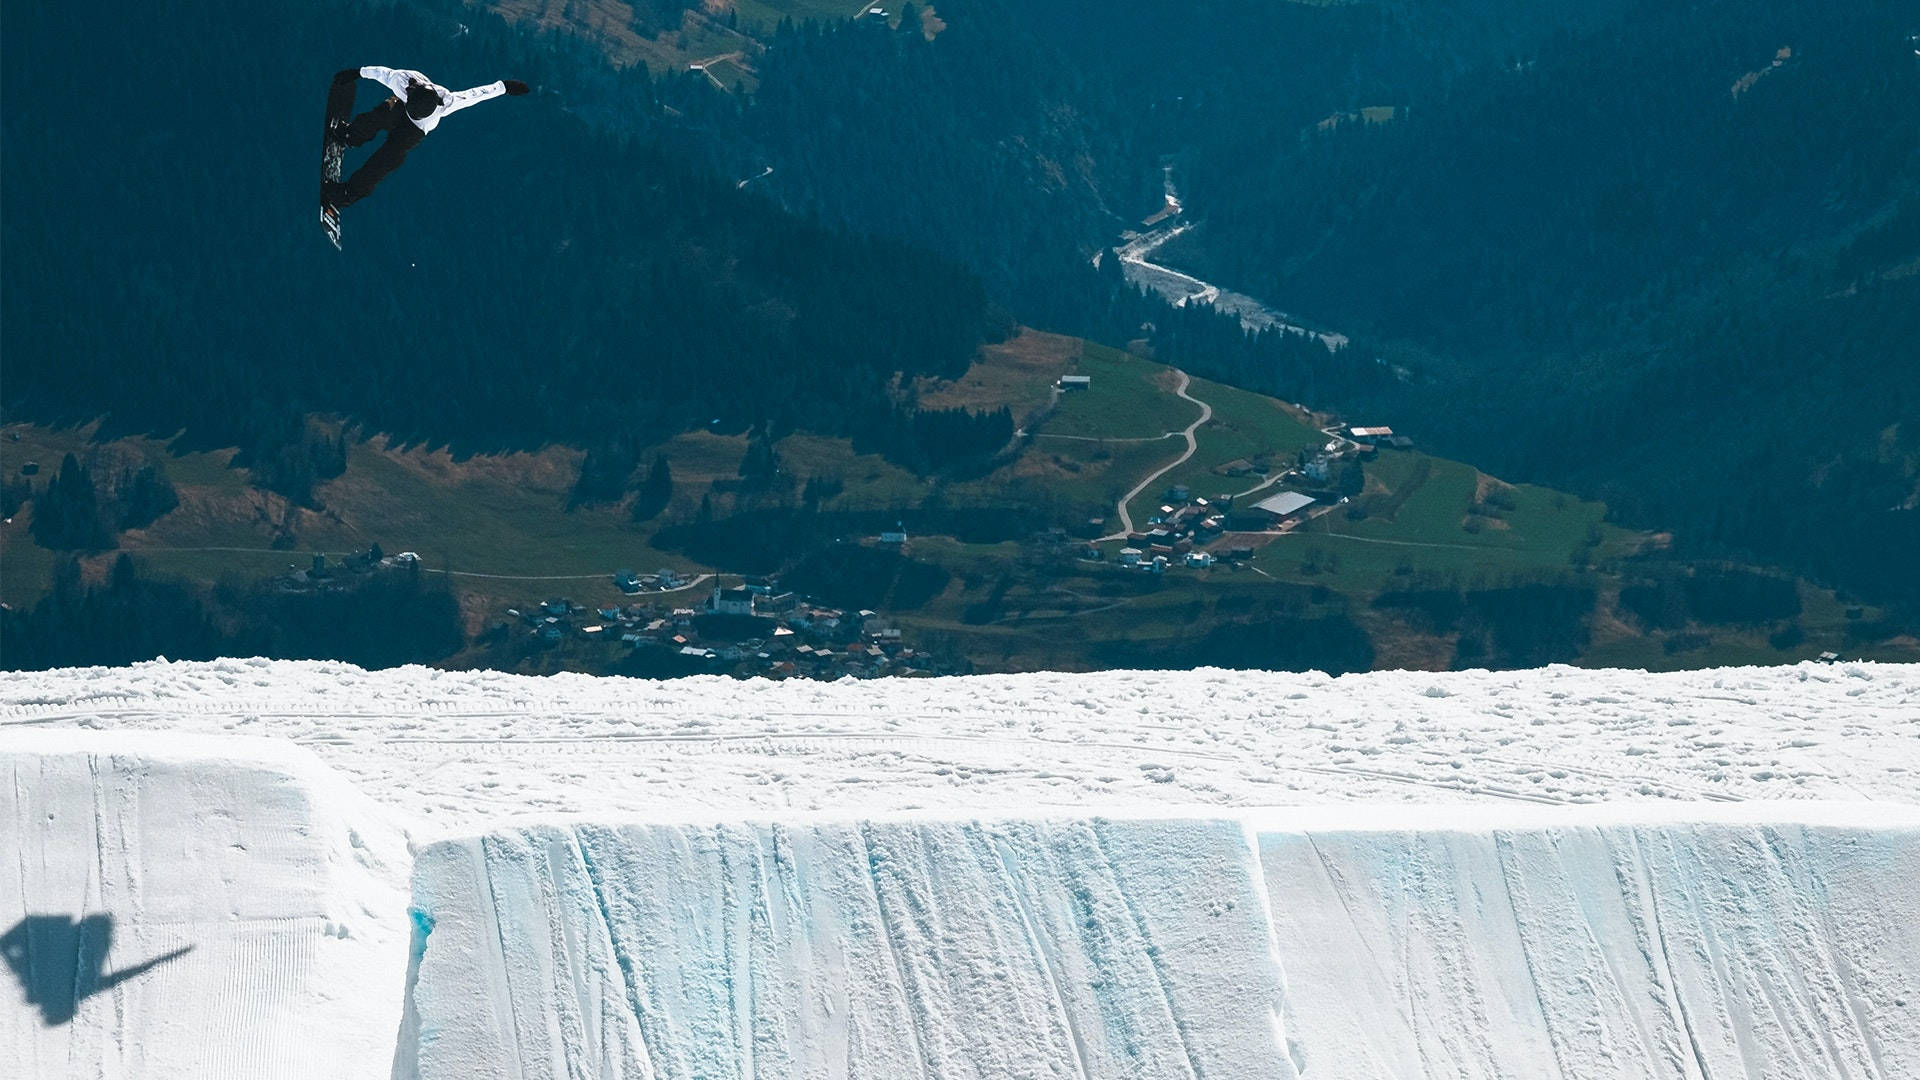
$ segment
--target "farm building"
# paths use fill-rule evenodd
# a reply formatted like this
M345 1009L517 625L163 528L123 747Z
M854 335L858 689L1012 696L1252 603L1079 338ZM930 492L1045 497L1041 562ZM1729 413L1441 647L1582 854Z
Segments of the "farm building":
M1313 505L1316 501L1312 496L1292 491L1281 491L1242 510L1241 514L1264 517L1276 524L1295 518Z

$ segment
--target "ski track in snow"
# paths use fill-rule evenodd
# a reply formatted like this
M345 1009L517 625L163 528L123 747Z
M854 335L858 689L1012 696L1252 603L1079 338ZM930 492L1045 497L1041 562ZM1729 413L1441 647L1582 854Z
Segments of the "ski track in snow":
M0 675L0 814L16 852L0 854L0 921L109 915L116 928L100 970L135 972L79 1000L71 1022L50 1023L27 1002L0 1004L0 1056L37 1076L715 1077L1170 1077L1903 1078L1920 1069L1920 667L1864 664L1652 674L1605 671L1324 674L1125 672L834 683L552 678L239 660Z
M663 682L564 675L546 679L413 668L371 673L343 664L234 660L18 674L0 678L0 731L44 726L269 735L301 742L374 798L440 830L473 830L507 813L652 814L664 807L764 812L1145 805L1230 806L1351 802L1502 802L1565 803L1808 799L1913 801L1920 786L1920 666L1843 664L1652 674L1557 667L1529 672L1387 672L1356 676L1220 671L1051 674L867 682L741 681L712 677Z

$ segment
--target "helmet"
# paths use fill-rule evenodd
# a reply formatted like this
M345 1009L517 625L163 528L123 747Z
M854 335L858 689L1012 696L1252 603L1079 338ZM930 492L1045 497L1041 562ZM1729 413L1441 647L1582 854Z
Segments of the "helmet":
M436 89L429 84L416 81L409 84L405 100L405 108L408 116L416 120L425 119L444 104Z

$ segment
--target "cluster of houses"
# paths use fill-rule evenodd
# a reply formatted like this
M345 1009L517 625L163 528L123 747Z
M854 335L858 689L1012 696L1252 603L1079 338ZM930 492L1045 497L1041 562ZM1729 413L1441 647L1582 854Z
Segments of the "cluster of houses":
M1181 565L1204 567L1212 565L1218 558L1213 552L1200 549L1225 533L1231 502L1194 496L1185 485L1174 485L1163 493L1164 502L1148 520L1149 529L1128 533L1127 544L1118 554L1120 564L1159 574L1177 561ZM1105 553L1096 545L1090 545L1087 553L1090 558L1101 558Z
M291 563L288 572L277 579L283 588L295 591L317 590L339 585L354 577L385 570L418 568L420 561L418 554L410 551L387 556L376 542L364 551L354 552L332 559L323 553L315 553L304 570Z
M672 591L680 589L689 584L690 578L673 570L664 568L654 574L638 574L631 570L621 569L612 576L613 584L625 594L634 595L650 591Z
M1197 497L1184 485L1176 485L1163 492L1164 502L1148 520L1148 529L1129 533L1117 557L1121 565L1152 573L1163 573L1170 565L1205 568L1220 562L1236 562L1252 557L1252 546L1231 544L1231 534L1289 528L1321 501L1315 495L1284 489L1254 501L1236 503L1235 496ZM1104 559L1105 550L1090 542L1081 554L1087 559Z
M1170 486L1163 494L1164 502L1148 520L1149 529L1129 533L1117 559L1121 565L1159 574L1171 566L1208 567L1218 562L1235 562L1251 557L1253 547L1230 542L1235 533L1287 531L1313 515L1315 509L1344 501L1336 486L1344 462L1371 460L1381 448L1410 449L1412 440L1394 434L1390 427L1353 427L1316 450L1301 452L1293 468L1280 477L1302 490L1282 487L1255 498L1258 492L1197 498L1185 485ZM1223 476L1240 477L1269 474L1270 468L1249 460L1234 460L1215 468ZM1105 559L1105 550L1091 540L1079 551L1082 559Z
M776 579L747 577L739 588L715 586L699 606L668 607L644 602L591 608L561 597L507 612L534 637L555 644L571 640L608 642L632 650L658 650L676 655L691 670L742 677L821 678L936 675L959 673L963 667L904 644L900 630L871 610L848 611L822 605L779 587Z

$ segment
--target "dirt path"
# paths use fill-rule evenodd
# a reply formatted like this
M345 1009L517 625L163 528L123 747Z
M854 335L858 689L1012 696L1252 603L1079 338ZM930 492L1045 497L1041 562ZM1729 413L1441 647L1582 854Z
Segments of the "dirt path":
M609 579L613 576L611 571L586 574L558 575L516 575L450 570L421 566L421 572L458 577L521 581L569 581ZM125 549L131 555L156 552L223 552L273 554L295 556L322 554L337 556L349 554L345 552L314 552L285 549L212 546L191 547L154 546ZM710 573L702 573L684 584L670 589L648 590L655 593L676 592L694 588L716 576Z
M1118 533L1100 538L1104 540L1123 539L1134 530L1127 504L1157 480L1190 459L1197 450L1196 430L1211 419L1213 411L1209 404L1188 394L1190 376L1185 371L1175 368L1178 384L1175 389L1175 395L1199 406L1202 414L1179 434L1186 440L1187 448L1178 458L1145 477L1119 500L1117 508L1121 529Z

